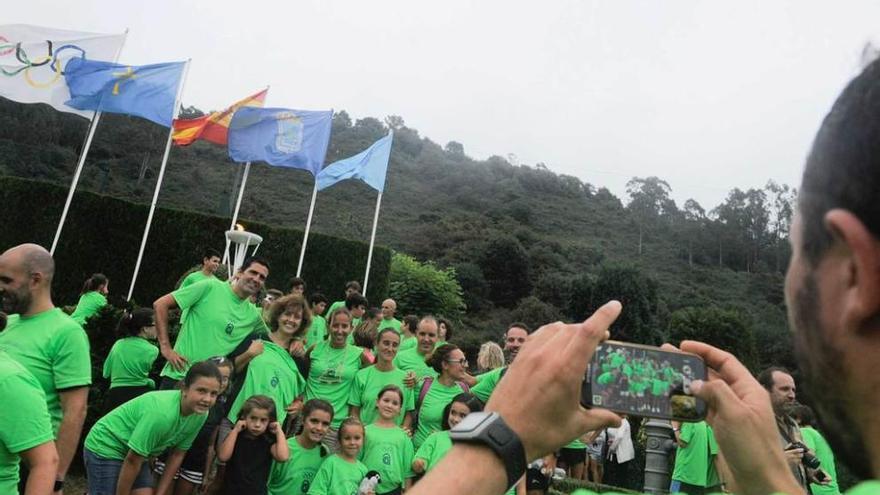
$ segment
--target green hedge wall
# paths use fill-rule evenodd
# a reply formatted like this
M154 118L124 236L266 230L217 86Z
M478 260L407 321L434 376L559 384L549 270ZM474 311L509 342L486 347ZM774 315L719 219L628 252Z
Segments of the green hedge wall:
M94 272L102 272L109 277L111 294L124 297L127 293L150 206L85 192L76 192L55 254L56 270L53 292L56 304L76 304L83 281ZM224 232L228 229L229 219L186 211L161 208L161 193L133 297L140 305L150 305L154 299L172 290L179 277L200 260L201 253L206 246L222 250L225 244ZM0 233L0 251L24 242L34 242L48 248L51 244L68 190L50 183L0 176L0 218L4 219ZM349 280L363 280L369 244L322 235L311 232L302 273L310 292L321 291L332 300L343 297L343 284ZM248 229L261 235L265 239L257 252L270 262L270 274L267 286L286 290L288 280L295 274L303 237L303 231L274 227L243 219ZM367 296L376 307L388 291L391 251L383 247L375 247Z

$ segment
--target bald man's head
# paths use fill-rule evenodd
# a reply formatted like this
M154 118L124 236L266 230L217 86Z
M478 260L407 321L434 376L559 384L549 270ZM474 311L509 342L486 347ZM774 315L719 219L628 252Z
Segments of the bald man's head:
M42 300L49 300L51 283L54 273L54 262L51 255L41 246L34 244L23 244L9 249L0 256L0 297L2 297L2 306L4 311L11 314L29 314L35 299Z

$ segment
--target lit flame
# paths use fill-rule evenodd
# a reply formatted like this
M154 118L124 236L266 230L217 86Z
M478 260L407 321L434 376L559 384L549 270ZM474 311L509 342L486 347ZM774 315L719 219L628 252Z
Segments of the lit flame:
M242 224L238 223L235 226L235 230L238 231L244 231L246 230L244 226Z

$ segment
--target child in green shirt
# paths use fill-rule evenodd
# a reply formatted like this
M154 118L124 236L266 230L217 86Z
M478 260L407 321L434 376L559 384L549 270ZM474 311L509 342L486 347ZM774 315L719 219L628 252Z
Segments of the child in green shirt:
M284 463L274 462L271 468L268 485L268 495L307 495L316 474L327 455L327 450L321 444L325 434L330 428L334 412L333 407L330 403L320 399L311 399L304 404L302 412L303 420L300 433L287 441L291 455L290 460Z
M361 482L367 473L367 467L357 459L363 446L365 432L364 425L356 417L348 417L340 425L338 432L339 453L329 456L323 463L317 473L308 491L308 495L349 495L357 493Z
M377 396L376 405L378 416L374 423L366 426L366 438L364 448L359 458L366 465L367 469L378 472L382 479L376 490L377 494L400 493L403 486L408 490L411 485L411 479L414 475L411 468L414 453L412 443L408 435L397 424L396 420L401 410L404 399L404 393L398 386L391 384L382 388Z
M149 341L156 340L156 331L153 308L138 308L123 315L117 326L117 332L124 337L114 343L103 365L103 377L110 380L110 387L104 399L103 410L105 414L126 402L155 388L155 382L148 376L159 353L158 347Z

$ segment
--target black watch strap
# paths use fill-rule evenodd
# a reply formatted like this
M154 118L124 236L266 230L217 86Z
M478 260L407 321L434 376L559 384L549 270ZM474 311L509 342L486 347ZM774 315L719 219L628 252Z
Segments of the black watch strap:
M455 442L483 445L489 448L498 456L505 467L508 487L514 486L526 472L527 464L524 448L519 437L506 423L500 415L494 412L483 412L469 414L470 421L464 421L450 431L450 438ZM478 424L473 421L479 419ZM466 426L466 430L459 427Z
M53 492L57 492L62 490L64 486L64 481L62 480L56 480L53 487Z

